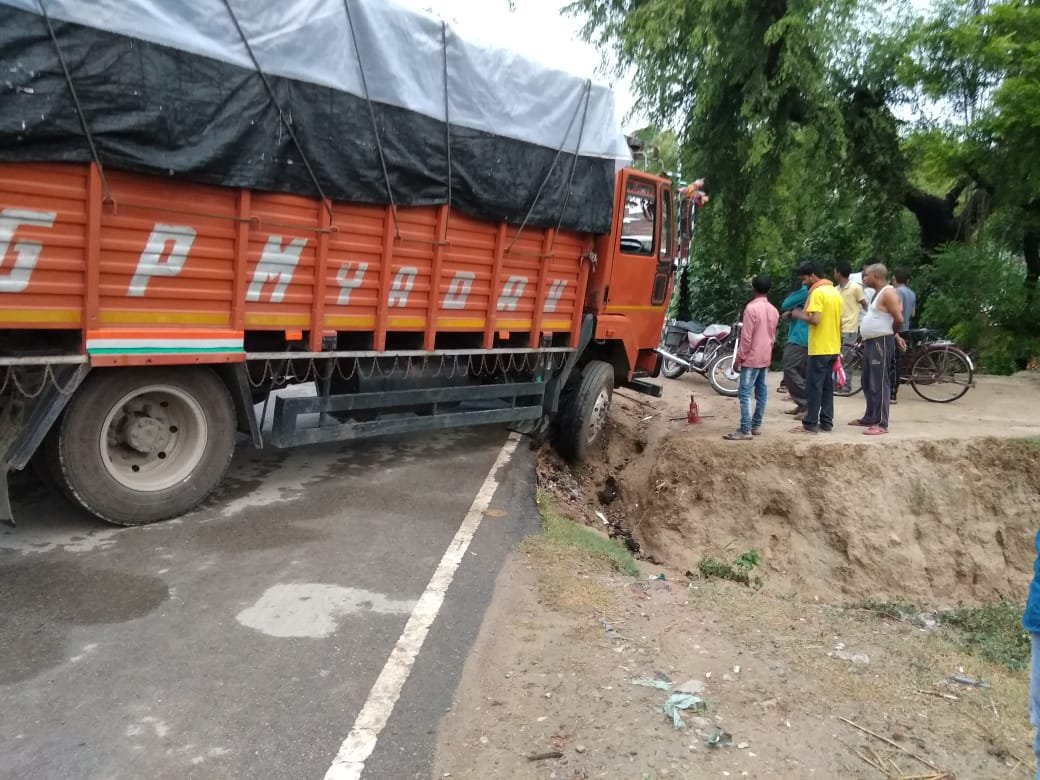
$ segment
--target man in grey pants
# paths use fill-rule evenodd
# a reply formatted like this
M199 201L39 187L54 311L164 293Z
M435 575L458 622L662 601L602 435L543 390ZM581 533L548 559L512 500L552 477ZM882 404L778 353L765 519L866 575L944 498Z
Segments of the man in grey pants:
M791 401L797 405L793 408L784 412L800 418L807 408L805 382L808 353L808 324L804 321L791 318L791 311L804 308L809 292L808 278L812 271L812 262L804 261L797 267L797 273L803 284L785 298L781 305L782 318L790 320L786 344L782 358L783 381Z
M903 321L901 301L895 289L887 283L887 269L883 264L875 263L868 266L864 273L864 284L876 291L860 324L860 332L863 343L863 385L866 407L863 416L850 422L850 425L864 427L864 435L882 435L888 432L890 408L892 394L890 366L898 344L902 345L902 339L898 334Z

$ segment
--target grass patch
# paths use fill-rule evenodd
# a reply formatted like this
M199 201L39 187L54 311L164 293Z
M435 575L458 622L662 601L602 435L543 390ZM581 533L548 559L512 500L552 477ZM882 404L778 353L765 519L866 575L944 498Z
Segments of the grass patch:
M544 533L541 537L530 540L533 545L541 544L559 547L571 548L607 562L618 571L634 577L639 576L640 571L633 556L625 547L613 540L587 527L574 522L564 517L555 510L548 495L539 492L538 502Z
M549 495L539 492L538 502L544 533L526 538L519 548L539 562L538 585L540 602L551 609L583 615L594 614L606 614L616 608L616 594L603 583L602 573L618 571L635 577L639 575L638 566L628 550L609 538L562 516L553 506Z
M740 583L749 586L761 587L762 581L760 577L751 578L751 573L760 563L759 554L753 549L740 554L731 564L710 556L703 557L698 565L698 570L703 577L722 579Z
M895 599L890 601L874 600L867 600L850 604L846 608L868 611L889 619L898 620L909 620L920 612L915 605L902 599Z
M992 663L999 664L1015 671L1027 669L1030 661L1030 642L1028 633L1021 627L1022 608L1019 604L1011 602L1001 602L995 604L971 608L961 608L943 612L939 615L941 622L953 629L955 643L965 651Z

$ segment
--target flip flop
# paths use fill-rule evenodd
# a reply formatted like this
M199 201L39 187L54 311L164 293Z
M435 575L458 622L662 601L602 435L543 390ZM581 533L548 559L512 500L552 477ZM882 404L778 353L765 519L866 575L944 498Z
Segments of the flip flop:
M789 430L792 433L797 433L813 435L817 435L819 431L807 429L803 426L798 426Z
M872 426L863 431L863 435L875 436L879 435L883 435L888 433L887 429L876 426Z
M866 427L864 428L877 427L869 423L865 422L860 419L849 421L848 425L853 426Z

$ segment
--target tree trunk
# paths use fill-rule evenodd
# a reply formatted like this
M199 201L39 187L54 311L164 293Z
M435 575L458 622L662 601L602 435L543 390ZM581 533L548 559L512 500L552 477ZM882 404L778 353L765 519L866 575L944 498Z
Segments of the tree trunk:
M1027 230L1024 237L1023 245L1026 270L1025 284L1028 289L1032 291L1036 289L1038 281L1040 278L1040 230Z

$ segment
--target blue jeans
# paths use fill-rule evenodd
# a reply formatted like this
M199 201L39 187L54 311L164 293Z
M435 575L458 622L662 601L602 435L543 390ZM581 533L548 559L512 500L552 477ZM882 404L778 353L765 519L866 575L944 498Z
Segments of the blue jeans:
M740 431L747 434L762 425L768 395L767 380L768 368L751 368L743 367L740 372L738 395L740 403ZM753 416L751 410L751 401L752 391L755 397L755 407Z
M1029 700L1030 718L1031 722L1037 729L1034 734L1034 752L1038 760L1038 766L1036 778L1040 780L1040 634L1031 632L1031 666Z

